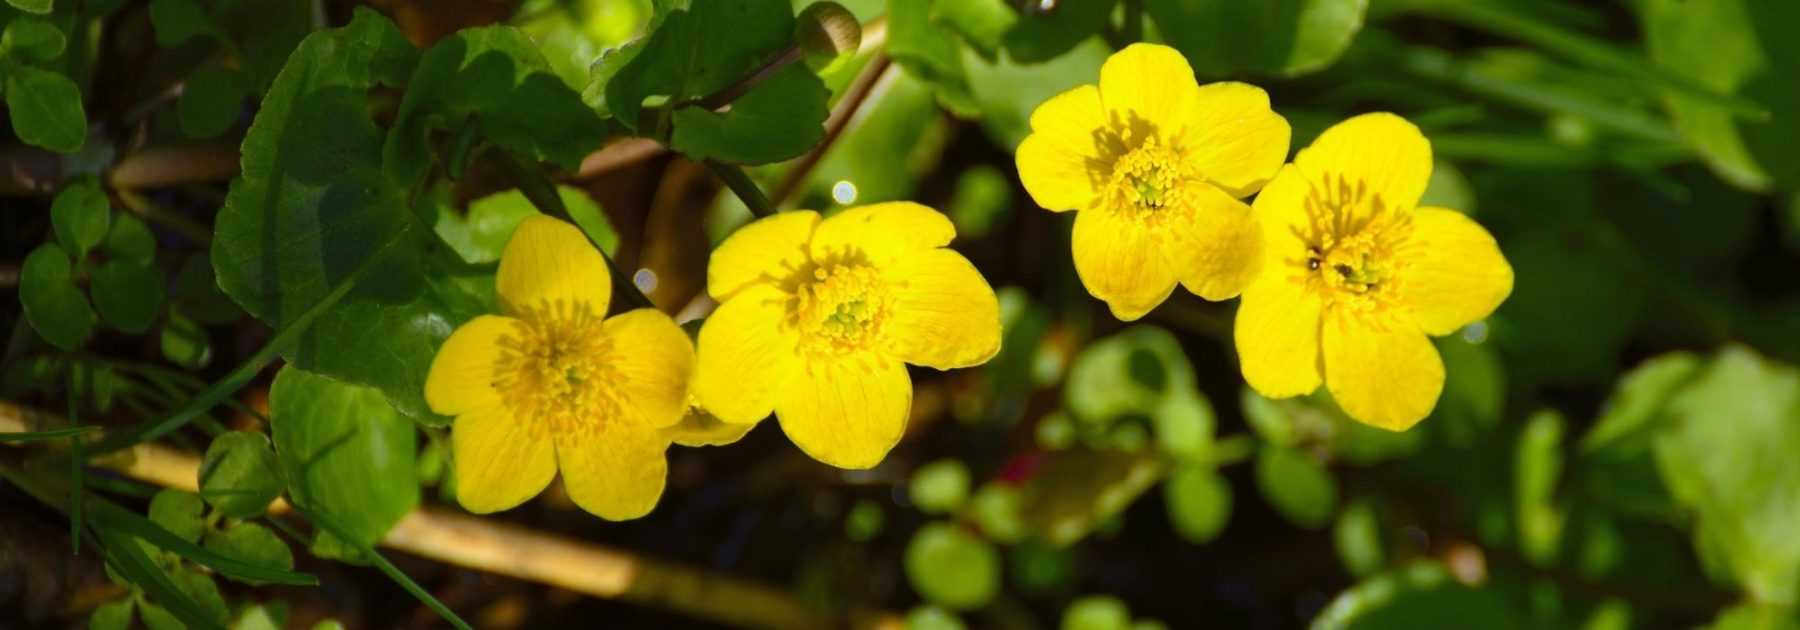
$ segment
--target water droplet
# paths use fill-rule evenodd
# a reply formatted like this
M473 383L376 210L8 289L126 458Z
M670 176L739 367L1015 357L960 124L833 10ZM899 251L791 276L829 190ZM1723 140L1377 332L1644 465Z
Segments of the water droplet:
M654 292L658 284L658 278L655 272L647 268L641 268L633 275L633 282L640 292L647 294Z
M1465 342L1472 344L1480 344L1486 341L1489 335L1489 327L1485 321L1477 321L1466 326L1462 331L1462 337Z
M858 191L854 183L847 180L840 180L833 185L831 193L834 201L841 205L848 205L852 203L857 199Z

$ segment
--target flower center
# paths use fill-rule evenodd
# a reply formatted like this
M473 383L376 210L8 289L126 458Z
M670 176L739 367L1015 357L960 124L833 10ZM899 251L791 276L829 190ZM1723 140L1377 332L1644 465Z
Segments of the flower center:
M1305 202L1308 224L1299 235L1308 248L1304 263L1305 272L1301 277L1311 286L1319 287L1324 293L1328 304L1363 310L1378 308L1391 301L1400 283L1404 267L1402 251L1412 233L1411 216L1386 203L1379 194L1368 192L1365 181L1352 181L1341 175L1334 180L1328 173L1325 185L1312 188Z
M1122 210L1136 210L1143 214L1153 213L1179 204L1184 182L1190 178L1179 153L1172 148L1159 142L1155 135L1144 137L1139 145L1117 158L1113 166L1108 194L1112 199L1111 207Z
M617 416L620 409L615 391L625 377L609 361L613 343L602 331L603 317L586 304L557 300L521 312L511 334L500 338L501 353L494 367L493 384L500 393L503 403L518 418L531 420L527 424L534 436L595 429L599 420Z
M885 284L876 270L867 264L848 262L822 264L813 268L809 279L805 279L797 289L794 311L795 323L802 334L804 347L811 351L838 354L866 347L879 337L888 309Z

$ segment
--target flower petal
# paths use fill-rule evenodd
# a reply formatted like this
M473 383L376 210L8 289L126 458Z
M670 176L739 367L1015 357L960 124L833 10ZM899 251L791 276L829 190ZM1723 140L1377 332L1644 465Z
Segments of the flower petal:
M611 297L611 278L604 258L579 229L568 223L543 215L533 215L522 222L510 238L502 255L497 276L497 292L504 311L511 315L559 301L587 305L597 316L605 313Z
M606 319L602 332L613 342L611 365L621 374L621 382L612 384L613 391L625 408L632 411L631 421L654 427L666 427L679 422L687 408L689 383L695 367L695 352L689 337L666 314L651 308L640 308Z
M1092 295L1106 302L1115 316L1124 321L1137 320L1169 297L1177 281L1175 272L1163 250L1164 244L1149 227L1123 212L1101 208L1078 212L1071 237L1075 268L1084 285Z
M720 446L734 443L742 439L748 432L756 427L758 423L727 423L701 408L691 408L680 422L664 429L664 433L676 444L687 447Z
M608 520L627 520L644 516L655 507L663 491L667 475L666 451L670 442L668 437L659 429L609 418L596 418L587 430L561 432L555 436L556 456L570 498L585 511Z
M485 315L477 317L454 330L437 352L428 371L424 395L432 411L441 415L452 416L496 406L500 403L500 395L493 387L494 367L501 354L502 338L512 333L518 320L502 316Z
M1187 126L1187 118L1199 90L1190 64L1176 49L1162 45L1137 43L1112 54L1102 66L1099 87L1109 120L1115 128L1134 129L1147 123L1165 139L1179 137Z
M1234 338L1245 380L1256 391L1269 398L1281 398L1306 394L1315 390L1321 382L1319 363L1322 299L1304 285L1292 279L1265 273L1244 291L1235 321Z
M1189 224L1173 230L1169 254L1170 262L1181 282L1188 290L1207 300L1220 301L1236 296L1255 279L1263 264L1263 236L1260 225L1254 220L1250 206L1211 186L1197 186Z
M1425 207L1415 211L1413 219L1414 230L1409 247L1410 256L1405 270L1402 299L1411 310L1418 325L1428 335L1444 335L1491 314L1510 293L1513 285L1513 272L1494 239L1482 226L1460 213L1448 209Z
M812 259L818 261L849 255L862 255L877 267L903 256L947 245L955 236L955 229L948 217L932 208L911 202L888 202L846 209L827 218L819 224L810 246Z
M799 366L797 353L798 337L784 322L789 297L770 285L752 285L725 301L705 321L699 334L698 363L693 388L695 397L705 409L723 421L740 424L753 423L768 416Z
M1310 181L1320 186L1328 181L1335 186L1343 176L1352 187L1363 183L1389 207L1411 208L1417 205L1427 185L1432 168L1432 156L1429 142L1413 124L1392 113L1369 113L1350 118L1327 129L1306 149L1299 152L1294 162Z
M901 360L942 370L978 365L993 357L1000 348L1001 328L997 298L992 288L973 265L959 253L946 249L934 249L901 259L886 272L897 288L892 298L890 318L886 326L890 349Z
M782 282L807 262L807 245L820 221L819 214L808 209L780 213L759 219L736 230L711 254L707 272L708 292L721 303L746 286L758 282Z
M1286 159L1291 135L1288 121L1271 110L1268 94L1259 87L1239 82L1219 82L1201 86L1188 115L1188 125L1182 144L1191 163L1210 181L1235 197L1244 198L1256 192L1278 171Z
M820 462L845 469L867 469L878 464L902 436L910 410L912 387L903 363L896 359L867 356L850 356L835 360L817 360L808 362L806 371L796 376L776 408L782 429L801 450Z
M549 484L556 471L556 459L552 441L546 436L533 436L529 419L518 419L502 407L496 406L458 416L452 426L452 446L457 500L467 510L477 513L489 513L512 508L537 495Z
M1326 384L1339 405L1349 416L1363 423L1394 431L1406 430L1430 414L1442 390L1445 372L1441 358L1427 336L1403 318L1361 315L1334 309L1327 313L1322 332Z
M1018 146L1015 159L1022 183L1037 204L1052 211L1082 209L1092 205L1100 178L1102 156L1108 153L1100 137L1107 123L1098 88L1093 85L1082 85L1062 93L1042 103L1031 115L1032 133Z

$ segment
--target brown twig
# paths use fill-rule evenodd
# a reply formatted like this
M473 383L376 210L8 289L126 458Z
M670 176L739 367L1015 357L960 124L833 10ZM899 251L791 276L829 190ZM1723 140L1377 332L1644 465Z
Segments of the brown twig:
M853 82L825 122L825 136L815 148L799 158L787 172L771 197L772 204L778 208L796 192L868 98L875 88L890 71L890 60L885 54L877 53L868 66ZM886 33L884 28L878 32Z
M870 630L897 630L904 626L899 617L890 613L869 613L848 621L816 611L782 591L764 585L652 559L634 553L429 506L421 506L406 514L380 541L379 545L452 565L545 584L592 596L658 606L742 627L796 629L852 627ZM163 487L197 491L199 460L194 454L155 443L143 443L94 460L90 463ZM0 433L35 430L39 427L27 418L52 424L60 422L53 416L0 400ZM270 507L271 514L286 514L290 507L279 498Z
M107 179L115 188L134 189L158 188L181 184L200 183L228 180L239 172L239 153L235 145L214 143L203 144L150 147L125 156L108 172Z

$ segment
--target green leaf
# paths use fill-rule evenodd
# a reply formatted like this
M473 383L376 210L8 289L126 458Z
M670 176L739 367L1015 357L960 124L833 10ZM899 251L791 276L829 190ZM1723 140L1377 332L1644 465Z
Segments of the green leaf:
M166 489L159 492L153 497L148 510L150 521L182 540L192 543L199 541L204 527L202 516L205 506L201 498L193 493L177 490Z
M1174 335L1163 329L1146 325L1137 325L1118 334L1089 344L1073 359L1065 389L1065 405L1080 419L1087 422L1105 424L1127 414L1149 414L1160 410L1167 400L1182 395L1197 396L1193 368Z
M164 48L174 48L197 36L204 35L221 34L214 20L196 0L152 0L149 10L157 44Z
M172 313L165 322L160 338L160 347L164 357L174 364L193 369L198 369L210 362L212 350L207 331L197 323L177 313Z
M1163 477L1163 468L1157 458L1146 454L1076 448L1055 453L1021 490L1024 517L1031 531L1047 542L1059 546L1068 545L1086 536L1102 523L1122 511Z
M973 115L978 113L965 72L961 49L953 32L933 22L931 18L933 0L889 0L888 39L885 50L904 70L933 87L940 102L953 111L963 115Z
M234 558L252 565L285 569L292 569L294 561L292 553L287 544L268 528L254 522L238 522L220 531L207 532L204 547L226 557ZM258 580L241 580L252 585L261 584Z
M53 6L53 0L7 0L7 3L13 7L25 12L38 14L42 15L51 13Z
M928 514L947 514L959 509L968 498L970 483L970 474L966 466L959 460L946 458L930 462L916 469L908 485L909 495L917 508Z
M150 546L157 547L195 563L209 567L222 574L238 578L266 583L292 585L317 585L316 577L279 568L254 564L220 554L196 544L205 525L193 529L189 521L199 519L200 501L195 495L183 492L180 505L165 507L164 519L184 531L172 531L158 523L102 499L90 498L88 516L96 528L105 528L126 534Z
M1216 420L1212 406L1203 395L1195 389L1184 393L1179 392L1165 400L1152 414L1152 423L1158 448L1181 461L1192 462L1204 461L1210 454Z
M203 251L187 258L175 279L172 298L173 309L197 322L208 325L222 325L234 322L243 315L243 311L220 290L209 254Z
M526 35L513 27L495 26L461 31L437 43L420 58L383 151L388 174L403 186L411 186L432 163L431 134L435 131L457 133L467 125L477 125L481 136L520 155L574 169L587 154L598 148L606 135L602 120L580 100L580 96L554 75L544 57Z
M936 606L924 605L915 608L908 612L904 620L904 630L966 630L966 626L954 613Z
M665 97L672 103L703 97L729 86L764 65L791 44L794 19L789 3L763 0L708 0L696 3L685 10L668 13L644 42L641 49L611 76L605 87L605 102L615 119L625 126L641 131L639 117L646 98Z
M1703 365L1702 359L1690 353L1678 352L1659 356L1645 361L1622 376L1604 405L1602 414L1582 440L1581 447L1587 452L1623 446L1631 442L1642 442L1650 437L1669 399L1699 374Z
M95 308L103 320L116 329L129 334L145 333L155 321L162 308L164 297L164 278L156 270L125 259L113 259L100 266L90 275L90 290Z
M1302 451L1267 445L1259 451L1256 463L1256 480L1265 499L1291 522L1305 529L1317 529L1329 524L1337 508L1338 494L1336 483L1328 470L1310 455Z
M1228 522L1231 511L1232 495L1229 483L1213 469L1199 465L1189 465L1176 470L1164 485L1164 498L1172 528L1185 539L1196 544L1203 544L1217 538Z
M120 214L113 217L105 241L101 244L100 249L114 259L120 259L146 266L153 264L156 250L156 245L154 236L142 220L133 215Z
M216 436L206 451L199 473L200 496L221 513L233 518L246 519L262 515L271 501L281 494L285 487L274 451L268 438L259 432L232 431Z
M1064 54L1099 31L1108 22L1117 0L1079 0L1054 3L1049 10L1027 11L1004 35L1005 48L1015 62L1030 64L1043 62ZM939 4L955 0L939 0Z
M82 94L77 84L62 74L28 65L13 64L7 69L5 81L5 98L15 134L25 143L61 153L73 153L81 149L88 135L87 117L84 111Z
M1008 32L1019 20L1019 14L1004 0L944 0L931 2L929 16L932 22L941 24L951 29L964 41L986 58L992 59L1003 44Z
M986 235L996 225L1007 219L1013 207L1013 193L1011 180L991 165L978 165L963 171L958 177L953 194L946 208L955 225L959 238L978 239Z
M1722 94L1741 97L1759 103L1772 114L1767 121L1746 120L1715 100L1676 89L1663 89L1664 102L1676 126L1714 171L1738 187L1765 191L1773 185L1791 187L1800 183L1800 151L1790 139L1800 132L1800 88L1787 79L1800 72L1800 47L1793 36L1792 25L1800 22L1800 5L1786 2L1719 0L1698 3L1675 0L1652 0L1640 3L1645 44L1652 61L1663 70Z
M1144 7L1168 42L1184 53L1200 77L1219 78L1247 73L1263 75L1294 76L1320 70L1335 61L1361 29L1368 0L1267 0L1247 3L1236 0L1146 0Z
M967 610L982 607L996 595L1000 580L1000 559L992 544L950 523L934 522L919 529L907 546L904 559L905 572L914 589L928 602L954 610Z
M47 243L40 246L27 256L20 267L19 298L25 317L42 337L58 348L70 351L78 349L91 333L96 321L96 316L86 297L74 283L69 257L61 248L54 244Z
M1429 426L1446 434L1453 445L1469 446L1498 424L1504 410L1506 390L1504 368L1491 344L1469 342L1465 336L1454 335L1438 339L1436 344L1445 366L1446 375L1443 394L1432 414L1433 420Z
M1023 498L1017 486L1007 483L988 483L975 493L970 502L968 516L988 539L1004 544L1012 544L1024 540L1030 532L1022 514Z
M106 238L110 224L111 210L107 196L94 181L83 179L65 188L54 200L51 210L52 221L57 238L64 249L70 252L78 259L83 259L92 248L98 245Z
M1340 514L1333 528L1333 541L1340 560L1347 572L1358 577L1367 577L1381 569L1384 563L1380 524L1374 503L1366 499L1352 501Z
M233 185L217 221L211 256L220 288L248 312L279 330L314 314L316 306L360 270L369 270L339 302L319 313L297 342L281 351L295 365L350 382L377 386L401 412L431 423L448 421L430 413L422 398L424 379L435 351L455 324L491 308L481 297L481 286L491 287L491 273L453 265L406 205L405 193L381 171L383 133L370 117L366 91L377 84L399 86L410 73L417 54L389 21L370 10L359 10L350 26L311 34L297 49L261 106L243 144L243 173Z
M1666 426L1655 439L1655 456L1672 496L1697 515L1696 546L1714 549L1752 597L1761 602L1793 605L1800 580L1800 541L1791 534L1800 524L1800 504L1788 499L1800 495L1800 460L1792 456L1800 446L1800 370L1764 359L1748 349L1732 346L1723 351L1668 403Z
M88 626L89 630L129 630L132 621L134 598L127 596L101 605L95 609L89 617Z
M236 613L231 623L231 630L282 630L285 626L288 610L286 602L278 600L265 604L250 604L243 607Z
M1090 595L1081 597L1073 602L1064 610L1059 626L1059 630L1129 630L1131 619L1128 607L1123 601L1116 597L1108 595Z
M498 261L514 231L523 219L540 213L523 193L516 189L493 194L470 202L466 215L460 216L448 208L439 208L433 230L465 262L471 264L490 264ZM618 238L606 217L594 200L583 189L559 185L556 192L575 221L599 247L604 252L610 255L616 251Z
M1477 590L1459 584L1443 566L1433 563L1420 563L1365 580L1338 595L1312 622L1312 630L1376 630L1392 628L1455 628L1473 630L1503 630L1528 627L1511 606L1492 589Z
M1067 53L1041 64L1024 65L1002 57L990 62L983 59L973 50L965 48L960 52L973 112L990 138L1010 153L1030 133L1029 118L1038 106L1050 98L1080 85L1097 83L1100 68L1111 52L1110 48L1097 38L1089 38Z
M388 529L419 502L420 492L416 476L416 431L411 422L396 413L375 389L342 383L288 365L278 373L270 390L270 413L276 450L289 484L289 496L308 511L327 516L355 540L348 541L363 548L373 545Z
M1557 485L1562 476L1562 445L1565 422L1560 414L1547 410L1535 413L1528 420L1516 447L1514 464L1515 512L1518 517L1519 547L1528 560L1540 567L1549 566L1555 561L1561 545L1566 513L1554 502Z
M222 134L231 128L237 121L245 100L251 93L250 78L241 72L220 67L208 66L198 70L188 77L177 103L178 120L183 132L192 138L211 138Z
M134 586L142 588L154 602L182 624L209 630L222 630L223 614L214 617L207 609L193 599L158 566L138 544L138 540L113 529L96 524L93 530L100 541L109 565ZM152 625L150 605L146 605L139 610L147 625Z
M6 24L4 33L0 35L0 53L16 54L25 59L43 62L48 62L60 57L66 47L66 39L62 31L49 21L22 15Z
M1800 630L1800 619L1791 608L1767 604L1743 603L1726 609L1708 626L1708 630Z
M786 160L803 154L823 138L829 92L822 81L803 66L792 63L764 80L747 93L733 101L729 110L719 114L698 106L681 107L673 112L673 132L671 147L695 160L713 160L742 164L761 164Z

